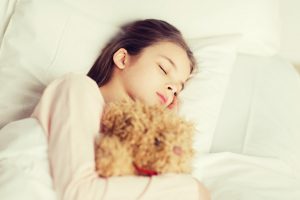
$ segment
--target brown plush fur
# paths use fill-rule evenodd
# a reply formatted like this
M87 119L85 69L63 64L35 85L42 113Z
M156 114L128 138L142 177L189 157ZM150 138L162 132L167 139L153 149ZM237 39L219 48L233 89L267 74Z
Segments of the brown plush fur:
M140 168L156 171L158 174L163 173L189 173L191 170L191 165L192 157L194 153L192 147L192 142L194 131L194 125L180 117L174 113L160 106L148 106L140 102L126 101L116 103L108 104L103 114L101 122L101 133L96 142L96 169L98 174L103 177L127 175L141 175L134 166L134 164Z

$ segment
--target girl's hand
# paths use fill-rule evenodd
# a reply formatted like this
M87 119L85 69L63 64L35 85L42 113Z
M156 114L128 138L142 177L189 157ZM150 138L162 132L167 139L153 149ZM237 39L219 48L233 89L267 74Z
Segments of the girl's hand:
M175 96L172 102L167 108L175 112L176 114L178 111L179 101L177 97Z
M198 181L197 180L198 184L198 187L200 196L200 200L211 200L210 192L208 190L203 184Z

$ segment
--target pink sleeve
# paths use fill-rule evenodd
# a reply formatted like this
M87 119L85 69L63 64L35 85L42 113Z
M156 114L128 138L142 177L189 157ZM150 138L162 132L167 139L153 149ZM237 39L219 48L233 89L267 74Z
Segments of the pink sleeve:
M100 127L100 119L104 103L102 96L96 83L87 76L70 73L61 78L56 80L49 85L45 90L40 101L33 112L32 116L38 119L46 133L48 138L48 148L51 171L56 192L61 200L79 200L124 199L128 200L133 199L137 199L143 193L142 199L199 199L198 187L196 182L190 175L166 175L153 177L150 182L150 178L144 177L127 176L123 177L113 177L108 179L104 179L97 176L95 169L94 141Z

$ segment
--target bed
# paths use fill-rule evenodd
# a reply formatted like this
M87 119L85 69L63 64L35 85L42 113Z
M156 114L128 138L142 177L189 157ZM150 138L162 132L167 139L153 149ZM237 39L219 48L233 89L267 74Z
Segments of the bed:
M197 155L194 161L193 175L204 183L211 192L213 200L272 200L277 199L296 200L300 199L300 106L300 80L299 75L290 63L278 54L280 46L280 14L277 0L256 0L248 1L229 0L225 1L209 0L189 0L175 3L171 0L159 1L129 1L135 6L128 6L126 1L97 1L41 0L5 0L0 2L0 11L2 18L0 22L0 147L0 196L10 200L19 199L44 199L55 200L55 194L51 181L47 159L47 143L40 131L31 125L37 123L32 119L28 118L46 86L54 79L70 71L86 73L107 40L117 29L120 24L130 20L144 18L157 18L166 20L175 25L181 30L195 54L200 69L187 85L182 95L182 106L178 113L196 122L196 133L194 145ZM117 15L112 14L111 10L116 11ZM185 15L177 14L185 11Z

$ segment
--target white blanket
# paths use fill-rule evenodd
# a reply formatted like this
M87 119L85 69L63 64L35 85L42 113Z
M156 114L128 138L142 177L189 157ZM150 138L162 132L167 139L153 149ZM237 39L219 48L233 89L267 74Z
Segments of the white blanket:
M52 184L48 162L47 151L47 141L44 132L36 119L30 118L25 119L13 122L7 125L0 130L0 195L1 199L10 200L54 200L56 199Z
M224 152L201 155L196 159L195 165L194 176L203 181L211 191L213 200L300 200L300 178L298 178L288 164L278 159L255 156L248 156L235 153L228 153ZM6 200L54 200L56 199L52 184L48 162L47 153L47 141L44 133L38 122L34 119L28 118L22 120L16 121L9 124L0 130L0 197Z

